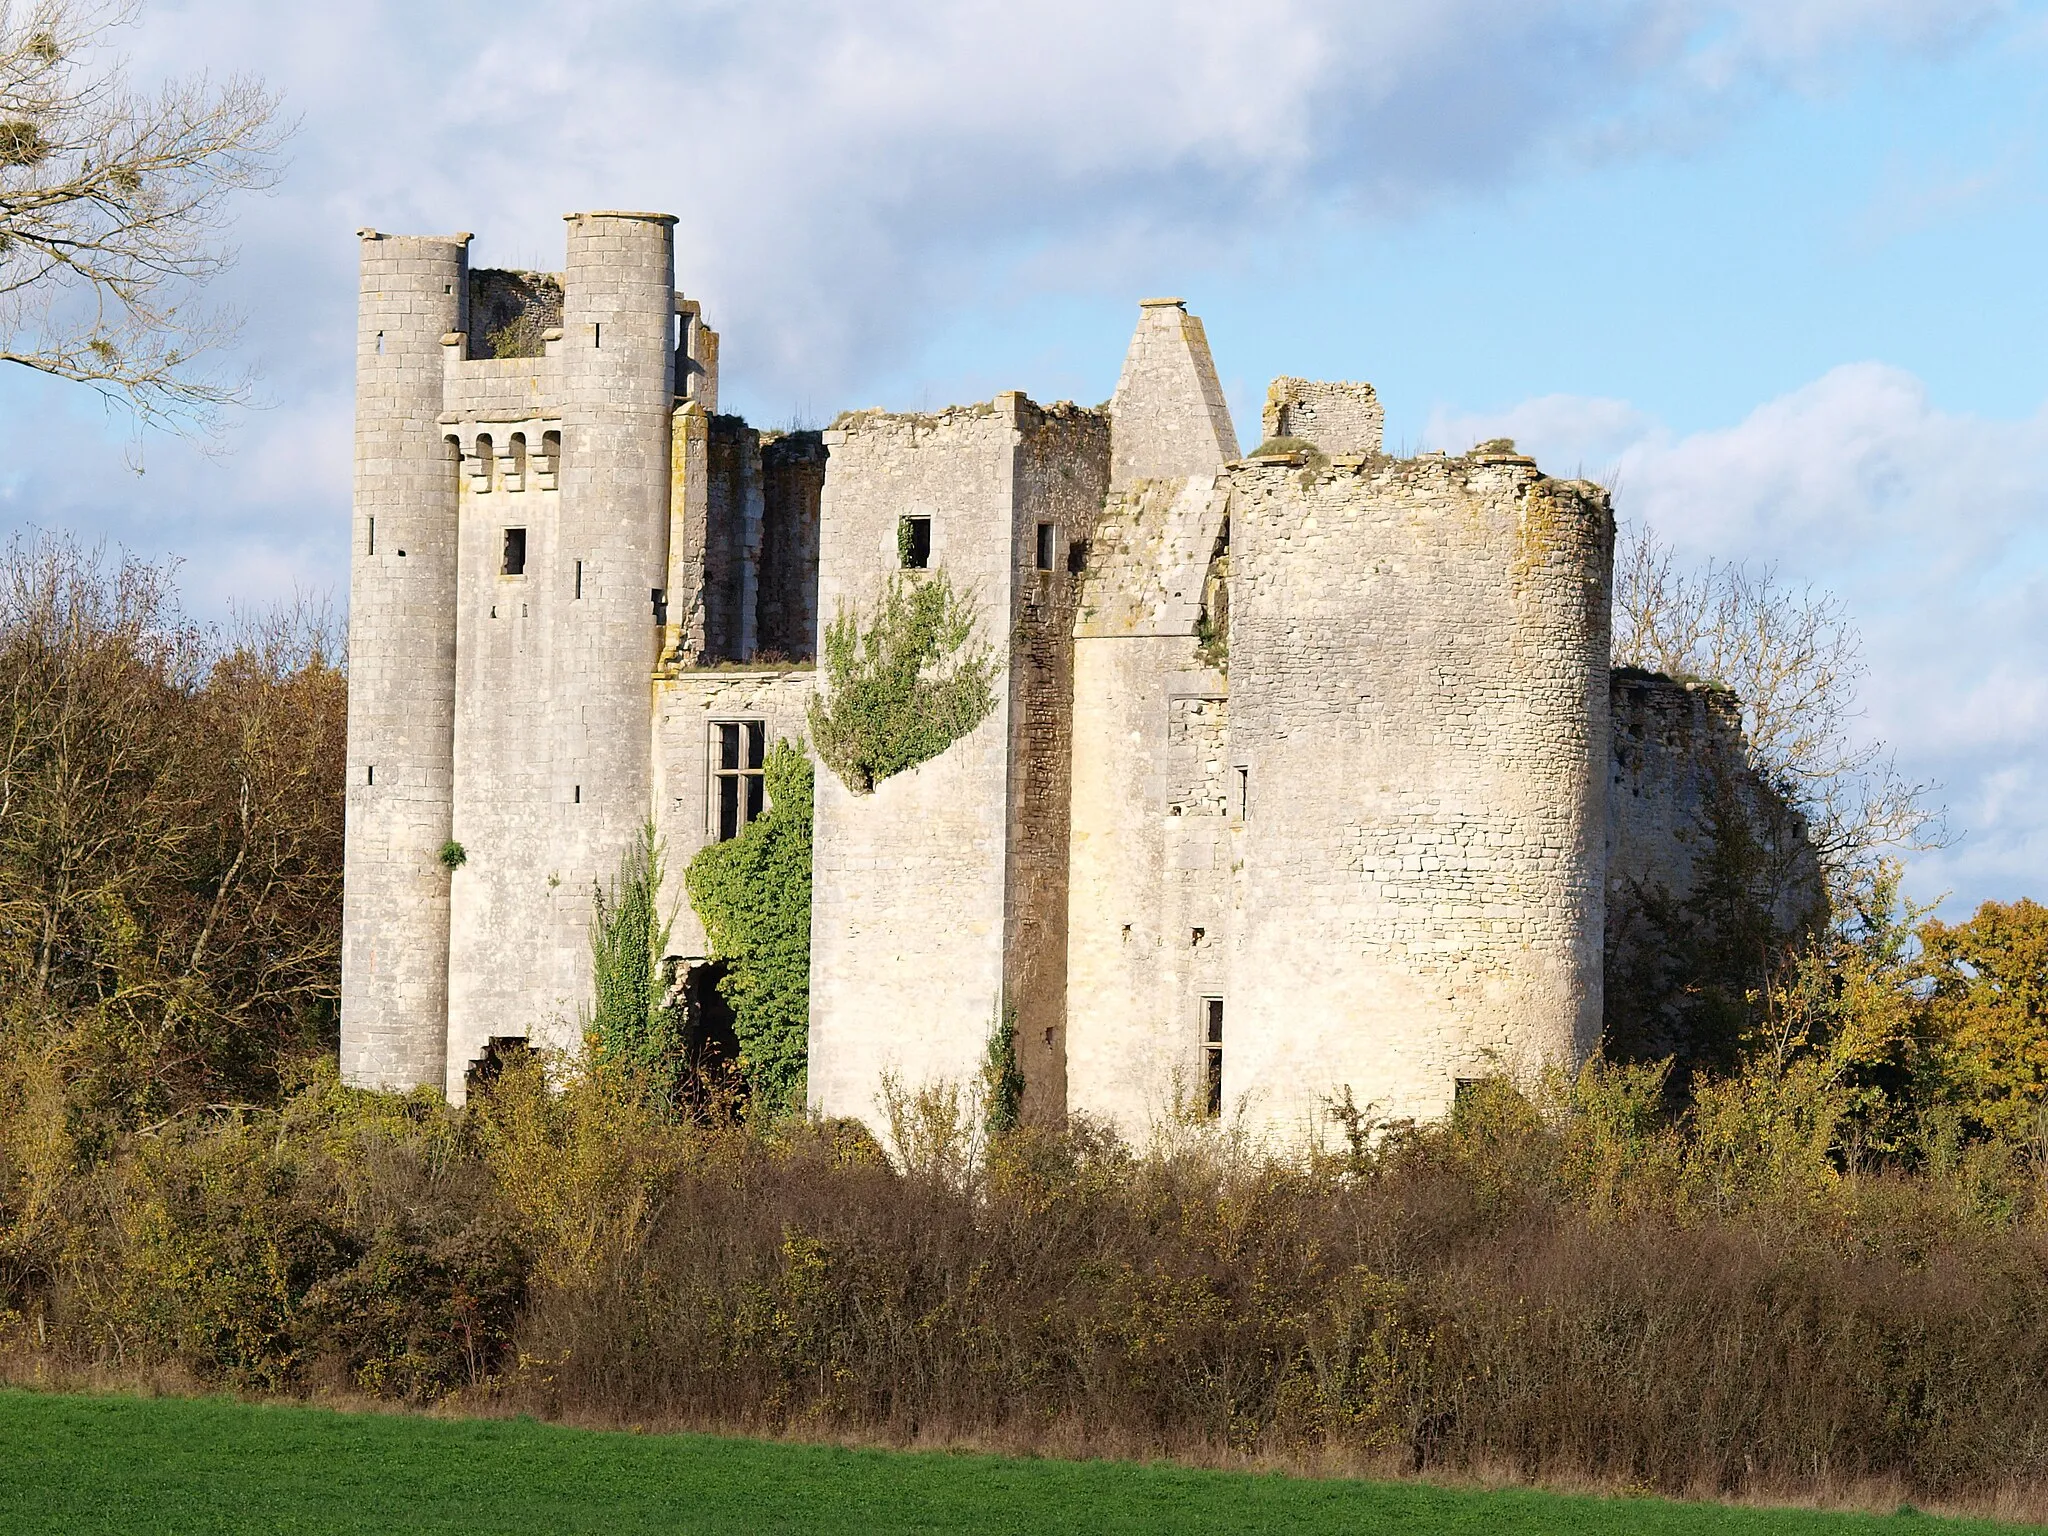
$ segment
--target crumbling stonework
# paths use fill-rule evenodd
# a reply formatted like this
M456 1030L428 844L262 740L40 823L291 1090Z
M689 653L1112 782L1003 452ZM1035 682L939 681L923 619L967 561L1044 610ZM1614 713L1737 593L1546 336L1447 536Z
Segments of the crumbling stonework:
M464 1092L472 1064L510 1038L575 1050L588 997L591 900L651 819L665 851L672 968L703 982L704 934L681 889L689 858L766 805L760 761L773 741L803 737L821 629L847 607L870 612L888 583L939 570L977 606L995 665L991 714L936 755L857 794L822 770L815 789L809 1104L885 1128L887 1094L979 1079L997 1026L1012 1021L1027 1119L1085 1112L1138 1137L1172 1117L1221 1113L1280 1146L1320 1138L1339 1099L1387 1116L1440 1113L1463 1078L1575 1062L1599 1037L1606 984L1633 942L1608 913L1691 910L1727 868L1726 805L1791 861L1810 852L1748 768L1725 696L1607 668L1612 516L1599 487L1549 478L1507 445L1399 461L1381 454L1381 407L1370 385L1279 379L1269 393L1265 435L1296 444L1243 460L1201 324L1176 300L1146 301L1108 409L1037 405L1017 392L931 414L848 413L824 433L765 433L718 411L718 336L674 285L670 220L619 212L574 216L561 275L468 270L467 240L363 238L342 1059L349 1082Z
M1292 438L1310 443L1329 456L1371 456L1382 450L1384 411L1371 384L1359 382L1338 383L1285 377L1275 380L1269 388L1262 419L1265 440Z

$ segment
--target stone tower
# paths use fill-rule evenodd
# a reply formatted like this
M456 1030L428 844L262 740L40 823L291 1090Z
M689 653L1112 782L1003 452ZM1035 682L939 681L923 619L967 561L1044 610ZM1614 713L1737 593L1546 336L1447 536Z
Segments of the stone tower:
M342 991L342 1071L350 1081L377 1088L443 1081L448 982L449 876L439 857L452 825L457 599L457 469L441 428L443 335L464 328L467 299L467 236L391 237L364 230L361 249L350 601L350 659Z

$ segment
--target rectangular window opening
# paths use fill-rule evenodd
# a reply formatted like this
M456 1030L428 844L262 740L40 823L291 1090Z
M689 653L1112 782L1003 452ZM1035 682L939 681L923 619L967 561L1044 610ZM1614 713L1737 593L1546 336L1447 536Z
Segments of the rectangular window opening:
M931 551L931 519L927 517L904 517L899 519L899 534L898 539L900 563L903 569L928 569Z
M367 554L374 556L376 552L376 519L372 515L368 520Z
M764 765L765 757L765 721L734 721L713 723L711 744L712 782L711 804L713 827L720 842L737 836L746 825L759 818L766 809Z
M375 777L375 769L374 765L368 765L366 783L374 787Z
M1043 572L1051 572L1055 567L1056 541L1056 525L1050 522L1039 522L1036 528L1036 540L1035 563L1036 569Z
M1088 541L1080 539L1070 541L1068 549L1067 566L1068 571L1073 574L1080 574L1085 571L1089 549Z
M581 800L581 793L580 784L573 786L572 803L580 804Z
M667 601L665 589L655 588L649 590L654 623L665 624L667 620Z
M1236 768L1237 786L1237 812L1240 820L1248 819L1248 788L1249 770L1248 766L1240 766Z
M501 573L507 576L523 576L526 561L527 543L527 530L522 527L504 529L503 558Z
M584 594L584 564L583 560L577 560L575 564L574 577L574 596L575 600L581 600Z
M594 348L601 348L601 322L593 322L593 344Z
M1202 1001L1204 1036L1204 1068L1205 1112L1211 1118L1220 1117L1223 1105L1223 998L1206 996Z

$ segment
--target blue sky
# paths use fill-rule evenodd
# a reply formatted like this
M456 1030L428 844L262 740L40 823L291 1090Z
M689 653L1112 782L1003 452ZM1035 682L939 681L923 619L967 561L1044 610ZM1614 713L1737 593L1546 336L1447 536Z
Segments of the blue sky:
M313 590L345 596L354 230L476 231L480 264L558 265L562 212L611 205L679 212L680 279L724 333L725 403L768 425L869 404L914 408L1020 387L1040 398L1106 399L1140 295L1180 293L1205 320L1247 445L1271 375L1370 378L1387 401L1389 446L1462 448L1479 437L1512 434L1553 472L1616 476L1618 510L1654 525L1689 558L1754 559L1843 595L1867 636L1864 729L1893 743L1909 776L1939 779L1962 842L1913 862L1910 889L1959 913L1982 898L2048 897L2048 294L2041 275L2048 242L2048 7L2011 0L1273 0L1255 5L809 3L402 4L389 0L289 11L244 0L154 0L124 44L141 79L200 68L261 73L303 119L283 188L240 210L241 262L220 293L247 316L242 357L262 368L271 405L235 424L222 454L155 439L131 473L124 431L88 397L24 377L0 379L16 429L0 501L14 525L60 525L185 560L185 589L202 614Z

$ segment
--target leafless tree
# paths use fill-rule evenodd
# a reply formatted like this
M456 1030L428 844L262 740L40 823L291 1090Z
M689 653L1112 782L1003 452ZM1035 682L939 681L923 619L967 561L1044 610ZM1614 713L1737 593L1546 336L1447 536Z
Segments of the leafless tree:
M1824 590L1781 582L1775 568L1713 562L1693 572L1679 567L1672 549L1645 525L1624 523L1616 552L1613 653L1616 664L1723 683L1739 697L1753 762L1809 821L1810 834L1832 889L1839 892L1861 880L1885 850L1937 848L1947 841L1943 812L1928 802L1936 786L1904 779L1885 743L1855 738L1857 688L1867 672L1859 636L1842 601Z
M131 88L125 60L107 51L112 36L135 19L140 0L36 0L32 5L0 4L0 359L88 385L129 410L136 424L204 432L222 407L247 398L248 378L221 370L217 354L237 329L233 317L201 303L201 289L233 261L222 238L229 195L273 185L279 172L279 99L250 77L176 79L151 92Z

